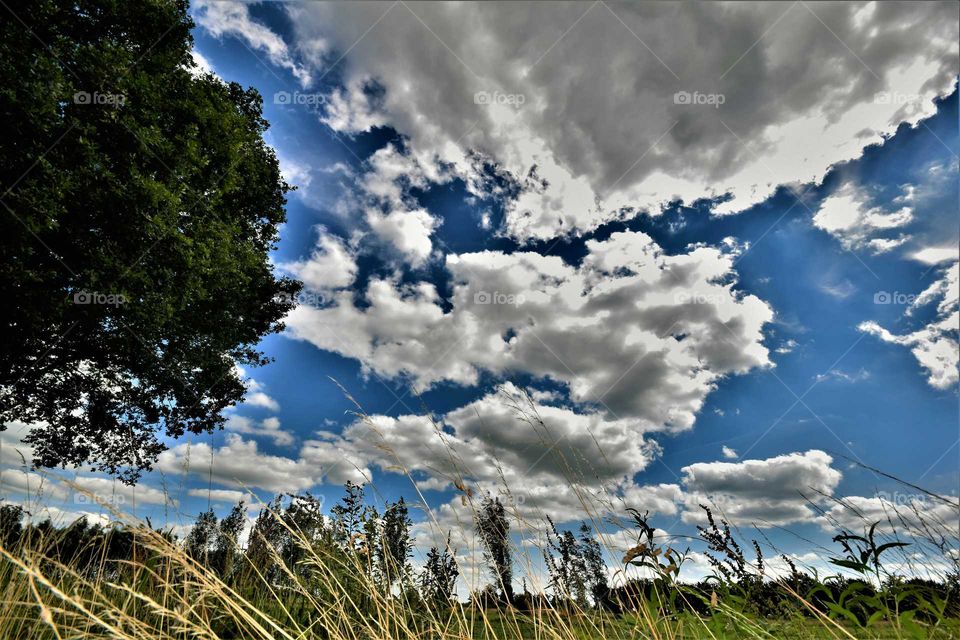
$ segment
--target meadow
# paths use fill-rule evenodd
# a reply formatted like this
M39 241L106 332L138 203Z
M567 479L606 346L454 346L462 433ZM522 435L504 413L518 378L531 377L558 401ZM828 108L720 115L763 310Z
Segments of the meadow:
M606 522L624 522L637 543L625 552L606 548L590 522L564 530L545 518L540 548L518 547L510 528L521 521L503 495L476 495L464 486L463 500L474 512L473 533L481 549L489 584L458 597L459 555L447 531L446 543L430 548L414 569L411 505L402 499L373 506L368 487L348 483L342 499L328 510L310 493L280 495L261 508L247 540L240 540L248 506L239 503L225 518L206 511L180 540L169 530L114 513L115 523L92 524L83 519L64 525L26 518L31 507L5 503L0 510L0 580L0 638L97 638L392 639L541 638L558 640L596 638L960 638L960 570L957 531L920 513L891 513L886 523L864 522L863 532L842 531L834 538L836 575L816 575L782 554L787 571L771 571L768 542L746 539L708 506L696 541L666 540L634 509ZM695 584L678 578L690 548L703 548L713 573ZM533 568L531 553L541 559L546 579Z

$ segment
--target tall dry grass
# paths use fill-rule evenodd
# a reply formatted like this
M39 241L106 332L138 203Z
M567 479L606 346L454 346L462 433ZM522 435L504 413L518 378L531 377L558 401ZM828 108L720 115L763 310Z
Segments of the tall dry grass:
M611 573L623 579L629 565L642 565L648 578L617 591L618 611L605 610L544 580L541 558L551 550L531 532L544 528L510 501L515 581L533 587L521 605L482 606L482 601L425 602L413 587L386 586L372 575L370 553L345 552L274 512L295 554L265 545L260 556L238 548L229 576L185 551L182 542L120 512L111 513L116 524L103 535L87 536L81 546L71 543L71 528L28 527L29 535L0 537L0 638L99 638L183 640L197 638L382 640L407 639L529 638L555 640L594 638L678 640L684 638L960 638L960 623L931 592L904 587L898 574L922 575L954 595L960 570L960 531L921 512L891 513L872 541L876 562L867 562L860 582L801 573L772 577L755 558L740 557L740 575L697 585L683 585L678 578L684 552L649 533ZM612 523L632 532L647 526L639 513L631 520L623 507L586 489L583 465L560 460L570 477L565 489L578 497L609 558L622 559L623 551L609 531ZM450 450L451 483L462 490L464 503L475 519L478 501L468 485L469 472ZM534 403L515 398L518 417L547 438L547 425L536 415ZM717 538L711 551L720 557L743 550ZM109 530L123 532L124 553L113 553ZM826 558L844 559L841 548L811 547ZM757 604L773 593L780 599L774 614ZM440 538L446 533L432 511L427 510L427 521ZM766 549L776 554L776 546L765 539ZM744 543L749 539L733 527Z

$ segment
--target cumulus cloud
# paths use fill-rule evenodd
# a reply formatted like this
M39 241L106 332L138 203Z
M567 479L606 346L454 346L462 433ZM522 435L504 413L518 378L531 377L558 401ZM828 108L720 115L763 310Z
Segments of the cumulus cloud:
M404 153L391 144L375 152L366 162L367 170L358 181L349 200L353 200L352 207L361 212L369 230L380 243L394 251L414 267L422 265L429 257L434 247L430 237L441 222L420 206L410 192L412 188L426 188L429 184L442 183L450 179L450 175L430 159L422 161L408 153Z
M844 530L858 534L877 522L877 532L888 533L899 532L926 538L939 532L954 536L960 528L960 499L953 497L954 504L950 504L948 499L940 501L925 495L879 494L873 497L847 496L839 499L817 519L824 531Z
M847 248L856 249L867 247L874 253L885 253L902 245L909 240L909 236L902 234L895 237L878 237L878 234L889 234L910 224L915 217L910 207L904 206L892 211L885 211L879 207L870 206L868 194L857 188L853 183L849 183L824 200L813 219L813 224L837 237Z
M467 152L481 151L519 180L535 165L543 188L527 188L509 205L503 231L519 238L541 238L590 229L628 207L659 210L659 205L678 196L686 201L732 193L718 211L735 212L766 198L777 185L817 179L833 163L858 156L863 145L878 141L902 121L915 122L933 112L932 98L950 91L957 68L957 23L947 3L912 6L879 3L784 6L776 3L661 5L586 2L551 5L516 3L506 7L474 3L441 6L425 4L322 3L289 6L298 44L321 39L347 55L339 64L344 84L333 91L324 121L338 131L355 132L388 123L410 139L413 155L450 162L475 186Z
M17 501L30 504L42 504L48 501L63 501L81 505L108 506L122 511L134 508L139 504L177 504L177 501L164 492L145 483L130 486L108 477L79 473L78 467L68 467L67 472L47 471L38 473L31 468L33 453L31 448L20 441L28 432L31 426L18 421L6 423L7 430L0 432L0 465L6 468L0 469L0 487L3 491L18 495Z
M356 254L344 241L335 236L326 233L320 228L316 247L308 259L277 265L282 269L302 281L308 291L321 293L350 286L357 276Z
M242 439L239 435L230 434L222 447L214 448L206 443L181 443L165 451L159 456L156 469L171 474L189 474L210 479L220 485L241 488L260 488L273 492L292 492L308 489L321 480L323 470L312 466L302 459L295 459L261 453L255 441Z
M722 462L696 463L682 468L685 509L683 521L689 523L704 522L705 516L699 504L717 509L722 517L732 524L754 524L759 527L784 525L813 520L814 515L807 501L818 502L822 497L818 494L832 495L843 475L831 466L834 459L820 450L811 450L804 453L792 453L762 460L746 460L739 462Z
M195 497L208 498L214 502L219 502L234 505L242 501L248 505L254 505L257 501L253 493L244 491L224 489L214 489L196 488L188 490L188 496Z
M531 252L506 253L491 251L447 256L445 265L452 282L451 308L446 310L435 286L427 281L403 284L391 278L373 278L366 290L364 307L356 306L352 292L335 292L326 308L298 307L286 318L291 336L359 361L368 369L389 377L407 375L420 390L442 381L477 384L481 370L494 373L523 372L564 383L573 401L601 408L612 418L634 418L638 429L683 430L692 426L707 394L721 377L770 365L761 330L772 318L771 308L757 297L736 292L731 255L717 248L699 247L680 255L666 255L646 233L614 233L607 241L588 241L588 253L579 267L568 265L562 259Z
M500 493L508 486L515 506L533 519L545 515L564 520L582 516L585 502L599 507L619 499L624 489L631 487L633 474L647 465L660 451L655 443L645 438L633 420L610 420L598 413L582 414L566 408L540 405L509 382L491 393L443 415L436 421L428 416L406 415L395 417L372 415L347 427L340 436L311 443L311 451L304 456L347 457L374 465L382 470L406 473L418 479L421 488L441 489L455 486L473 493ZM556 492L556 486L571 487L568 491Z
M276 412L280 409L279 403L265 392L263 385L252 377L247 377L246 372L241 366L235 366L238 377L242 380L247 389L243 402L246 405L263 408Z
M957 385L960 374L957 367L960 360L960 269L960 263L955 262L940 273L938 280L918 295L907 312L909 316L918 309L936 302L935 318L918 330L903 334L895 334L873 321L862 322L858 327L860 331L877 337L884 342L909 347L917 361L927 374L927 382L936 389L947 389Z
M226 429L233 432L243 434L269 438L278 446L288 446L293 444L295 439L292 433L281 428L280 420L275 415L262 420L258 420L235 414L227 416Z

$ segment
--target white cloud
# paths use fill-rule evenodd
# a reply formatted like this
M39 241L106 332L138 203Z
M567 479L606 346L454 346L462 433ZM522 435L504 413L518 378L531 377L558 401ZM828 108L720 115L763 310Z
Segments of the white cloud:
M192 497L208 498L213 502L218 502L230 505L235 505L242 501L249 506L256 506L258 502L255 496L251 492L225 489L217 489L196 488L188 490L188 495Z
M498 390L442 416L436 424L430 417L411 415L394 417L375 415L348 426L340 437L332 436L312 444L308 459L322 454L328 459L343 457L378 466L383 471L403 472L430 480L417 482L438 489L458 484L478 494L487 491L497 493L509 487L517 507L530 517L548 514L557 519L570 519L582 516L585 502L600 510L619 498L622 489L632 487L632 476L660 452L654 442L645 439L633 420L608 420L599 414L580 414L569 409L536 404L508 382ZM556 490L557 486L568 487L560 496Z
M795 350L798 345L797 341L793 339L788 339L780 346L775 349L775 352L779 354L786 354L790 353Z
M225 427L228 431L272 439L276 446L288 446L294 444L295 438L291 432L281 429L280 420L274 416L259 420L231 413L227 418Z
M567 3L559 5L513 4L506 8L477 3L445 6L326 3L289 6L298 43L321 40L344 52L363 34L363 41L339 63L345 86L332 94L325 122L339 131L353 132L388 123L410 139L414 156L450 161L473 188L482 183L468 161L467 150L481 151L521 180L534 164L547 186L527 189L508 209L505 230L513 236L543 238L592 228L627 206L648 207L656 214L661 203L678 195L688 202L730 191L735 198L719 207L720 212L738 211L769 196L777 185L817 179L835 162L856 157L864 145L878 141L903 121L913 122L934 112L932 98L951 90L957 64L957 23L947 4L881 5L868 16L855 5L693 4L679 8L661 5ZM674 103L677 91L724 96L720 107Z
M306 86L310 80L310 74L306 68L294 62L292 54L284 40L265 25L252 19L248 6L244 3L221 1L200 0L193 5L192 15L197 24L215 37L235 36L255 52L265 53L271 63L288 70L297 78L301 85Z
M889 534L896 532L905 533L925 539L932 535L943 534L955 536L960 527L960 503L954 495L954 505L923 495L879 494L873 497L847 496L839 499L826 510L818 519L820 525L826 532L841 529L859 534L877 522L877 532Z
M370 231L382 244L396 252L414 267L420 266L429 258L433 247L431 236L440 223L439 219L434 217L419 205L410 193L412 187L424 188L431 183L445 182L450 176L431 159L419 160L412 155L403 153L393 145L388 145L374 153L367 161L369 169L358 181L351 197L357 200L352 207L361 213Z
M722 456L726 459L730 460L738 458L739 454L734 449L724 445L721 450Z
M321 309L300 306L286 319L291 336L362 362L365 368L390 377L409 375L416 388L423 389L443 380L475 385L482 370L498 374L519 371L565 384L572 399L608 411L608 418L635 418L639 429L690 429L707 395L721 377L771 365L766 348L762 345L764 324L772 320L772 311L761 299L733 291L732 255L715 248L698 247L686 254L668 256L644 233L616 233L603 242L589 240L582 266L573 267L556 258L529 252L503 253L491 251L446 256L446 268L453 282L452 308L445 312L435 286L426 282L402 284L393 279L372 278L365 293L365 307L358 309L350 292L333 293L330 306Z
M22 495L25 501L41 503L44 499L61 500L67 499L69 492L63 484L49 477L34 472L21 469L2 469L0 473L0 486L5 496L10 492Z
M948 246L936 246L926 247L919 249L910 255L911 259L930 265L936 265L945 262L957 261L959 251L957 245L950 245Z
M86 510L78 510L66 509L51 505L39 505L36 509L32 509L26 519L33 523L39 523L49 518L55 526L64 527L84 517L90 525L107 525L115 520L108 511L97 512Z
M922 328L902 335L894 334L873 321L864 322L857 326L859 330L877 337L885 342L910 347L912 353L926 373L928 383L936 389L947 389L957 384L960 377L958 366L960 359L960 288L960 263L956 262L942 270L939 279L919 295L907 311L907 315L913 314L916 309L938 300L935 319Z
M321 226L316 248L307 260L285 263L277 265L303 282L306 289L313 292L324 292L350 286L356 277L357 269L355 251L336 236L327 234Z
M832 495L843 474L832 468L832 457L820 450L811 450L804 453L792 453L762 460L746 460L738 462L695 463L682 469L685 490L683 522L698 523L705 521L705 515L698 505L704 505L719 511L718 515L732 524L748 524L764 527L810 521L815 517L807 501L821 502L821 494Z
M169 504L176 505L177 501L161 490L146 485L142 483L134 486L130 486L112 478L89 476L78 476L74 478L69 478L66 487L71 493L76 501L83 502L85 497L90 498L84 492L91 494L94 501L113 505L121 509L132 509L139 504L154 504L158 505ZM73 488L71 484L78 487L80 492Z
M293 492L310 488L320 481L322 470L303 460L265 454L260 452L255 441L241 439L240 435L230 434L222 447L214 448L205 443L181 443L160 454L156 467L160 471L171 474L192 474L229 487L246 488L260 488L273 492Z
M256 391L247 394L244 399L244 403L253 406L262 407L274 411L279 410L279 405L272 397L261 391Z
M246 376L246 370L235 364L237 374L247 388L247 392L244 397L243 403L247 405L264 408L274 412L279 411L280 407L278 402L266 393L262 384L253 378Z
M193 60L196 66L190 72L196 75L208 74L212 74L216 75L214 68L208 59L195 49L192 49L190 53Z
M851 183L847 183L823 201L813 220L813 224L835 236L849 249L869 248L875 253L885 253L907 242L910 238L902 234L895 238L885 237L877 237L877 234L888 234L892 231L909 225L914 219L912 208L904 206L894 211L885 211L878 207L870 207L868 194L861 190Z
M848 372L838 369L832 369L823 374L818 374L814 379L818 383L830 380L836 380L841 382L852 383L868 380L871 376L869 371L863 369L853 372Z

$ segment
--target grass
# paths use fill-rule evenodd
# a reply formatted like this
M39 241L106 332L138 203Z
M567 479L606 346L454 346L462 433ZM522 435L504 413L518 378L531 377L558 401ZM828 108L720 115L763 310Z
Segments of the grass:
M888 609L868 626L858 624L826 606L814 605L798 592L788 613L764 617L736 595L737 585L718 585L721 596L702 612L668 604L664 594L683 600L697 598L692 587L669 581L670 574L646 585L656 596L625 596L625 610L616 614L566 597L517 599L516 606L480 606L479 601L428 604L412 589L386 588L370 571L370 553L347 553L295 527L280 512L276 520L285 528L286 547L270 549L271 561L255 563L248 549L235 549L234 566L228 573L213 567L209 557L194 557L172 536L131 521L105 528L76 524L62 529L46 524L25 527L16 535L5 529L0 550L0 638L155 638L159 639L216 638L444 639L490 639L519 638L567 640L593 638L633 639L776 638L960 638L960 619L950 616L910 618L910 624L902 624L902 613ZM290 549L299 551L291 564Z
M715 568L712 580L688 585L678 579L687 554L659 539L642 513L602 520L612 506L582 502L595 528L604 520L640 533L630 551L600 548L588 524L577 533L538 523L549 534L538 547L529 536L518 546L508 527L523 520L495 497L474 495L462 475L451 480L469 507L490 568L491 584L464 601L451 596L462 558L451 548L449 531L421 572L410 567L412 540L406 502L389 503L382 514L364 501L362 488L349 484L343 501L324 513L309 494L279 498L264 506L246 544L238 543L240 505L231 517L202 516L184 541L117 512L112 525L92 526L82 520L61 528L47 522L24 525L24 512L13 504L0 507L0 639L53 638L308 640L505 639L567 640L600 638L661 640L742 638L773 639L867 638L932 639L960 638L960 533L947 523L930 520L920 509L888 515L886 527L864 521L863 533L842 532L829 559L848 576L816 576L792 566L789 574L770 574L757 541L737 540L741 533L706 508L708 524L701 528L699 541ZM647 577L612 587L605 558L620 572L629 565L641 566ZM927 567L926 581L905 579L890 566ZM542 558L550 579L545 583L531 561L531 553ZM523 592L511 596L502 577L508 584L524 583ZM573 479L569 490L585 495Z

